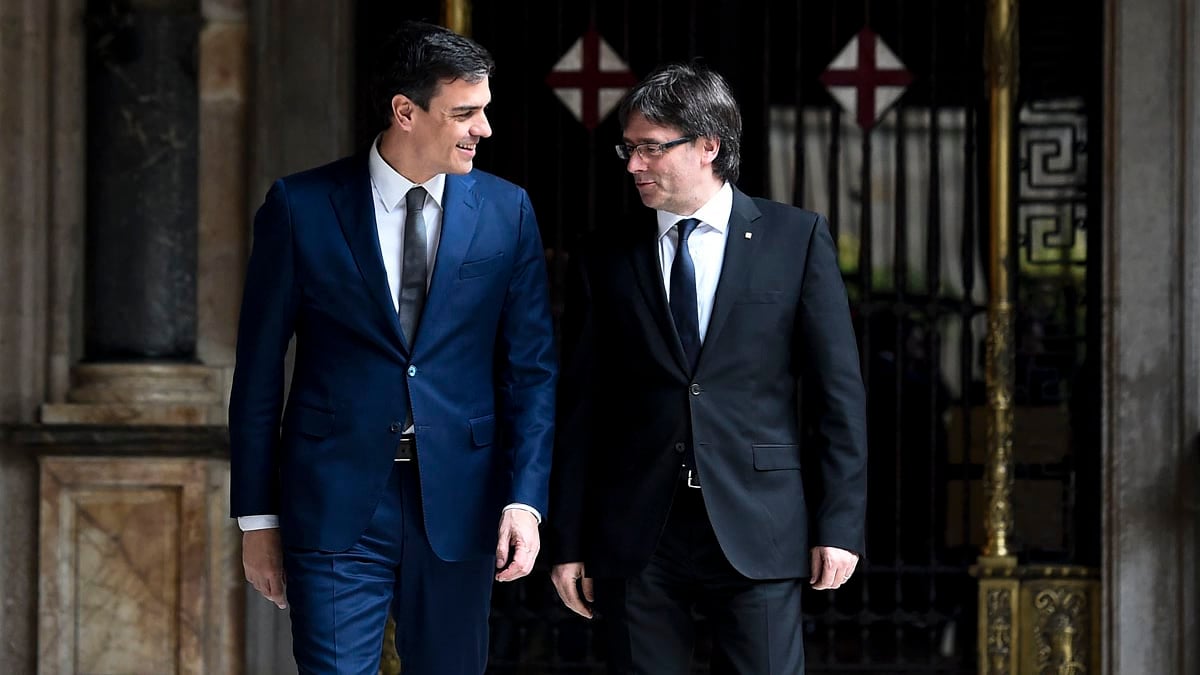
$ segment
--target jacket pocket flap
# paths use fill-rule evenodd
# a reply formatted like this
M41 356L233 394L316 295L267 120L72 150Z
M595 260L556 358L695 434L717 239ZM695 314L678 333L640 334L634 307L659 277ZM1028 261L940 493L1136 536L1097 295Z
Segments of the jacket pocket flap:
M500 267L504 261L504 254L501 252L490 257L478 260L464 262L461 266L459 274L460 279L472 278L486 275L491 273Z
M320 438L327 436L331 433L334 421L334 414L323 411L301 406L292 406L285 417L283 425L283 429L305 435Z
M763 471L790 469L797 469L801 468L799 445L791 444L781 444L771 445L764 444L760 445L753 445L753 457L755 469Z
M494 440L495 415L487 415L487 416L471 419L469 422L471 429L473 444L477 447L484 447L492 444Z

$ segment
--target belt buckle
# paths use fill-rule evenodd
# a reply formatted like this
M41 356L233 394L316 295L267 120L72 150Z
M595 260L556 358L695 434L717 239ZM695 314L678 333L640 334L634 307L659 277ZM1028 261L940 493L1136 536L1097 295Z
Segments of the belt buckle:
M415 457L415 438L411 436L407 437L403 437L399 440L396 452L396 456L394 458L394 462L411 462Z
M698 472L692 469L688 469L686 476L686 485L688 488L701 489L701 485L698 481ZM693 482L694 478L696 482Z

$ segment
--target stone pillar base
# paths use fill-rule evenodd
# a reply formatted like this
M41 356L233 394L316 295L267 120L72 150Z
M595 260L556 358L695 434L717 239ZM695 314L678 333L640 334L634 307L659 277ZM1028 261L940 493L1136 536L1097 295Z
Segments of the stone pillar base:
M72 386L67 396L67 402L44 404L41 409L41 422L45 424L134 425L224 425L226 420L224 405L222 370L201 365L170 364L114 363L110 364L79 364L72 371Z

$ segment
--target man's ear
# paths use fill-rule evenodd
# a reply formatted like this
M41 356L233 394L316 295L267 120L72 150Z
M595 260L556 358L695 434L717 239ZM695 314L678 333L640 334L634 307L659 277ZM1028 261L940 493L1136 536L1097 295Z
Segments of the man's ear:
M413 122L413 116L416 106L414 102L404 94L397 94L391 99L392 123L405 130L411 130Z
M718 157L720 146L720 139L716 137L700 137L698 140L701 151L706 162L711 164Z

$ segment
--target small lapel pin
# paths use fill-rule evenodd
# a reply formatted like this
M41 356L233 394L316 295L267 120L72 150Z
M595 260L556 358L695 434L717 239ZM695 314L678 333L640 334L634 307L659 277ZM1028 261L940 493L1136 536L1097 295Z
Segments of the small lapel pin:
M752 239L752 232L748 231L744 233L744 235L745 239L750 240L748 239Z

